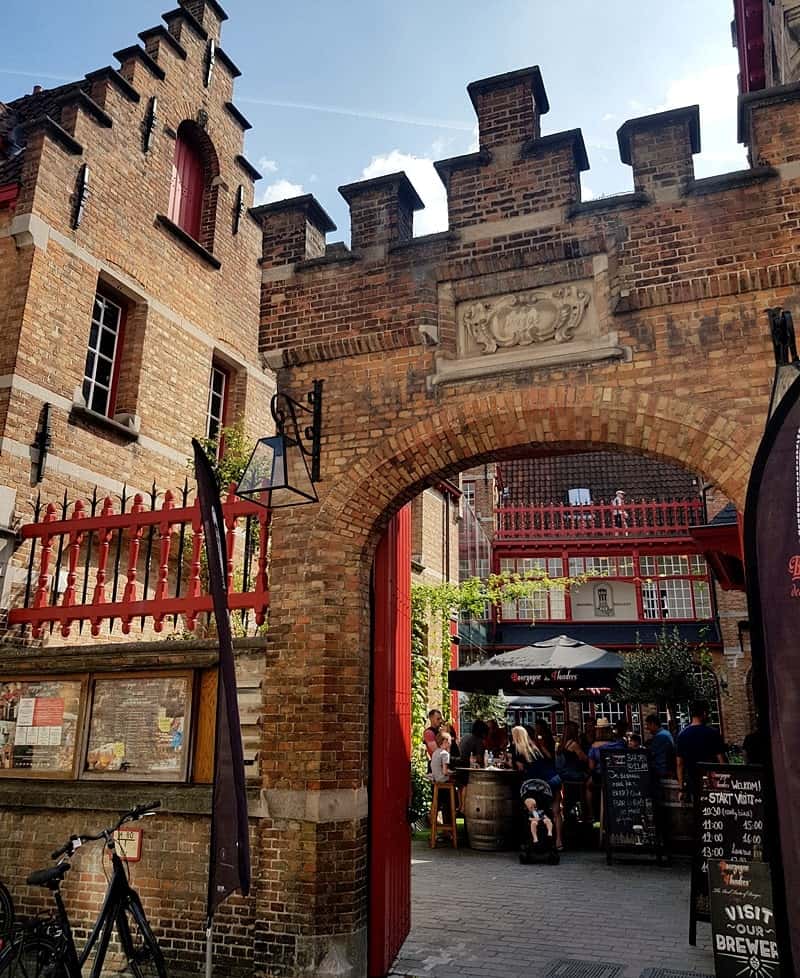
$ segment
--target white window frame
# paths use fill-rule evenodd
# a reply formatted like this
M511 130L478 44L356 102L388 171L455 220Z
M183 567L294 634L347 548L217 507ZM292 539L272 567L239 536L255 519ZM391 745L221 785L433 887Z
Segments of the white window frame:
M82 387L82 394L88 410L111 418L115 406L112 401L117 371L120 348L120 339L124 316L124 307L118 302L111 299L101 291L97 291L94 300L90 333L87 349ZM103 333L111 333L113 337L113 350L110 357L101 351ZM108 384L99 381L97 377L100 360L109 365L109 375ZM116 322L110 327L105 321L105 312L110 309L116 310ZM92 334L96 329L96 336L93 341ZM99 401L100 396L104 398L103 402Z
M218 442L220 433L225 424L225 408L230 376L228 371L217 363L213 363L209 377L206 424L206 439ZM215 400L218 400L218 413L215 413ZM215 381L221 380L221 385L215 385Z

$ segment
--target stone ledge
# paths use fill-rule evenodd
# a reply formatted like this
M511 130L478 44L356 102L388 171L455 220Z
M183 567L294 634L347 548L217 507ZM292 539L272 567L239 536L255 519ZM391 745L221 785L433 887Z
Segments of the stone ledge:
M214 269L217 270L221 268L221 261L217 258L201 244L189 234L165 215L159 214L156 217L156 224L160 226L166 231L201 258Z
M588 343L555 350L543 350L529 349L522 353L519 348L499 355L466 358L461 360L437 359L435 373L428 377L428 386L433 387L469 380L480 379L521 370L554 367L564 368L609 360L629 360L631 356L630 350L617 344L617 333L609 333Z

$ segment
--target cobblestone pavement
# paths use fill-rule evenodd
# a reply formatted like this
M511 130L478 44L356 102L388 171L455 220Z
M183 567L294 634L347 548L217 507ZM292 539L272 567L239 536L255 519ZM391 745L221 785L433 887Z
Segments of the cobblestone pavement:
M556 958L619 964L618 978L638 978L645 968L663 968L714 975L709 924L698 924L698 947L688 945L689 868L685 863L662 868L644 860L606 865L604 854L593 852L564 852L560 866L520 865L516 853L482 853L467 849L438 848L432 852L423 842L415 842L412 853L412 928L391 973L399 978L544 978Z

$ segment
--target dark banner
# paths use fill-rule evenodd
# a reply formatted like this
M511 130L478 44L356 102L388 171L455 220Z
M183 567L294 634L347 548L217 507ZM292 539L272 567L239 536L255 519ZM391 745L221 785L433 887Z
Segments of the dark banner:
M209 589L212 597L219 644L219 657L209 875L207 911L209 922L216 908L235 890L247 895L250 885L250 857L245 776L234 659L227 598L227 557L223 515L217 482L206 455L197 441L193 440L196 479L208 564Z
M768 422L754 465L748 492L745 519L745 551L753 662L753 689L763 728L759 734L769 742L773 777L767 776L764 799L767 834L779 839L780 852L770 859L775 887L775 907L779 941L791 936L792 955L796 966L800 963L800 754L800 542L800 378L793 383Z

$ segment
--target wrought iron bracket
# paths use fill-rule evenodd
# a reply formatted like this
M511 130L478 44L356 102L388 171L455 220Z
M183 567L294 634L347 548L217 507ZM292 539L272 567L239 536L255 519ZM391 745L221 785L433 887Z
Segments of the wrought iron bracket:
M306 395L307 405L303 404L286 394L278 391L272 398L270 409L276 425L276 432L281 435L286 434L287 423L291 425L290 437L292 433L301 452L310 460L310 477L313 484L320 481L321 442L322 428L323 380L314 380L312 390ZM312 421L301 430L300 419L309 415Z

